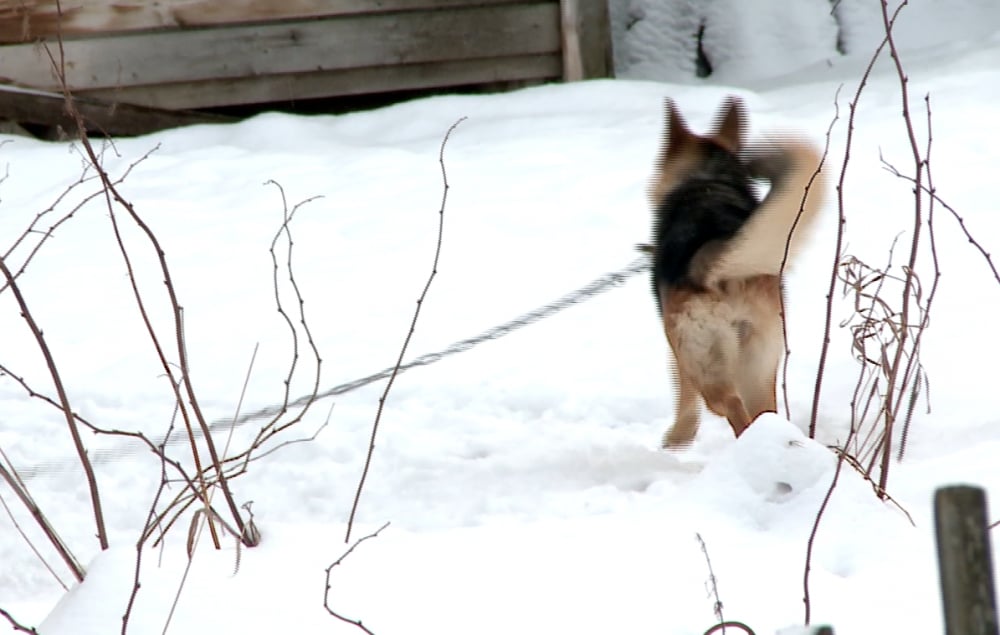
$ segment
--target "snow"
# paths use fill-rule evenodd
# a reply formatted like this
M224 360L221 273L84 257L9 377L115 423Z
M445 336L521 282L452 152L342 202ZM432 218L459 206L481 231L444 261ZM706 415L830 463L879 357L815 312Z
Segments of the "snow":
M865 60L885 36L880 2L869 0L801 0L791 3L778 0L608 0L617 77L689 84L719 83L750 88L758 87L761 81L792 74L808 67L822 68L842 64L842 52ZM1000 28L1000 5L990 0L923 0L909 3L899 12L893 31L897 47L903 51L951 48L990 39ZM697 76L698 34L702 28L702 50L711 66L711 75L706 80ZM888 3L891 16L900 4L898 0Z
M631 3L631 27L618 30L623 52L618 55L624 66L618 75L630 78L696 83L697 32L704 27L702 47L711 65L713 81L743 86L754 80L787 73L802 66L836 57L837 24L829 11L829 0L802 0L793 4L776 0L759 0L752 2L729 0L662 2L655 0L642 0Z
M737 441L724 420L707 414L695 446L677 453L658 449L673 412L667 353L646 278L642 275L532 326L398 377L386 405L352 540L391 524L331 571L330 607L378 633L692 633L716 623L706 561L695 535L704 539L726 616L768 634L801 625L806 542L834 475L836 458L825 446L846 439L857 369L842 322L851 304L838 293L815 442L807 436L837 218L831 201L807 251L788 275L789 413L763 416ZM798 128L822 144L841 89L830 156L843 158L847 109L867 53L825 61L808 49L791 61L764 38L703 85L626 79L543 86L500 95L434 97L342 117L265 114L230 126L192 126L105 146L105 167L116 177L149 151L120 187L162 242L180 300L193 378L207 420L232 418L256 346L243 413L281 402L291 357L291 335L275 308L269 247L284 218L279 182L291 207L304 200L291 223L293 268L311 333L322 356L321 391L393 364L432 264L442 192L438 152L444 132L462 116L444 151L449 185L441 261L407 354L411 360L518 316L631 262L650 228L645 188L661 133L662 98L672 95L694 130L705 130L724 95L738 93L748 104L753 135L774 128ZM942 484L973 483L1000 494L1000 440L991 360L1000 355L994 316L1000 305L1000 285L952 218L938 207L935 222L942 280L922 354L930 379L930 411L919 401L903 462L892 465L888 491L906 511L876 498L869 483L845 465L818 530L809 574L812 619L846 633L941 632L931 498ZM345 531L381 391L382 382L318 403L278 441L317 436L269 454L232 482L238 505L251 500L263 544L237 551L229 539L217 553L203 535L185 583L188 514L169 533L164 549L147 548L129 634L160 633L179 594L168 632L360 632L323 609L324 570L345 552ZM119 633L134 574L135 544L159 481L159 463L146 449L119 437L84 435L99 477L112 548L100 553L82 475L59 411L27 395L10 377L0 377L0 446L89 575L66 593L32 553L6 513L0 515L0 607L45 635ZM170 388L138 315L104 201L95 197L64 223L31 261L19 282L54 354L75 410L102 426L163 436L174 412ZM905 54L919 137L925 139L922 95L932 95L934 185L988 251L997 252L1000 229L992 183L1000 161L994 135L1000 86L1000 36L984 22L966 38ZM913 161L899 115L898 81L888 63L878 64L860 101L844 193L847 251L869 262L884 263L891 240L910 241L911 187L882 169L880 154L906 172ZM5 252L38 213L53 205L45 226L99 189L91 179L56 201L83 171L78 145L3 136L0 159L10 176L0 184L0 244ZM45 365L9 292L0 295L0 362L41 392L54 393ZM156 260L140 231L118 215L157 332L169 344L173 325ZM3 500L63 580L72 579L6 487ZM316 363L303 345L290 393L308 394ZM282 305L296 316L283 238L276 243ZM228 454L244 449L261 422L236 427ZM6 259L18 268L40 237L34 233ZM826 33L826 18L801 10L810 31ZM184 442L170 451L189 466ZM755 72L737 82L740 64Z
M989 0L961 0L957 2L941 0L908 3L899 13L893 28L894 38L899 49L906 51L950 46L959 43L975 42L994 35L1000 25L1000 6ZM880 5L866 0L839 0L834 10L843 29L844 49L849 53L859 53L874 49L884 37L884 28ZM899 2L890 2L890 15L894 14Z

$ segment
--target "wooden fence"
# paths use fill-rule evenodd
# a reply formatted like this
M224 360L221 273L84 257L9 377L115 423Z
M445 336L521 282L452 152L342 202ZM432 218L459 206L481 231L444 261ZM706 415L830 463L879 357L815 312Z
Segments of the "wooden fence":
M67 85L77 95L101 101L170 110L194 109L471 85L608 77L612 72L606 0L157 0L61 0L61 17L53 0L0 0L0 84L54 92L60 89L51 56L58 57L57 35L62 35Z

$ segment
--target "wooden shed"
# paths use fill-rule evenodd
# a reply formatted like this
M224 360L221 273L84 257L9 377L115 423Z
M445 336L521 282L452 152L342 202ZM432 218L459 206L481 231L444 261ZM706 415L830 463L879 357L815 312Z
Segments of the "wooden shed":
M97 104L116 104L116 111L186 111L226 106L276 103L411 90L608 77L613 73L606 0L60 0L0 0L0 85L56 93L61 90L52 59L59 57L58 36L62 36L67 86L76 96ZM31 117L24 90L0 90L0 119Z

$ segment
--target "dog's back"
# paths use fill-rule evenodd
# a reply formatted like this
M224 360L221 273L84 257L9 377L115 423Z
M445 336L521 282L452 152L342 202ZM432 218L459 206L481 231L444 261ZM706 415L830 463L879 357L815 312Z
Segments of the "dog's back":
M740 101L728 99L710 136L693 135L671 102L667 102L668 129L650 193L654 208L652 284L668 341L674 353L675 381L678 389L676 422L664 438L664 447L688 445L697 433L701 396L710 410L727 418L737 437L763 411L776 411L775 383L782 347L780 270L787 250L793 255L822 200L818 194L809 196L799 214L807 179L814 179L819 160L812 146L800 141L769 143L748 149L744 147L745 119ZM754 195L754 178L768 178L772 189L762 202ZM821 193L822 183L818 181L815 192Z
M689 274L689 265L700 248L712 241L724 241L736 234L759 204L751 188L749 175L745 167L734 154L714 144L707 144L701 150L698 164L686 180L681 182L660 201L654 216L654 243L657 247L653 262L654 281L674 285L695 282Z

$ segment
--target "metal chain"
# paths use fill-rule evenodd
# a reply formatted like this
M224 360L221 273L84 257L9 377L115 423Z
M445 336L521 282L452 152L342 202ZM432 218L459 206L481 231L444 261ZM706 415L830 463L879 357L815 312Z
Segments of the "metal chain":
M622 284L631 277L650 268L648 256L642 256L624 268L604 275L554 301L470 338L458 341L439 351L426 354L399 366L397 375L414 368L431 364L450 356L470 349L483 342L500 338ZM225 417L214 420L208 425L211 431L234 428L255 420L275 416L288 409L303 406L311 400L316 401L350 392L390 376L396 370L394 365L377 372L333 387L315 395L304 395L285 404L271 405L235 418ZM48 462L32 467L18 468L18 472L24 480L74 469L75 462ZM92 463L97 464L112 462L123 457L149 451L145 446L134 445L129 447L99 450L90 454ZM168 446L189 442L187 437L177 436L159 442ZM196 429L196 436L201 437L201 431Z

